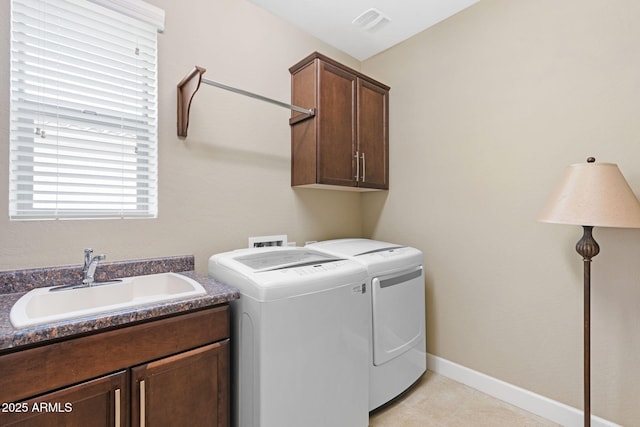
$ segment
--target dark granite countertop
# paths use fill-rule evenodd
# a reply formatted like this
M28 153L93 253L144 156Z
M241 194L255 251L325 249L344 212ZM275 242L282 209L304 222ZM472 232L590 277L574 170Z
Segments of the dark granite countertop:
M208 277L197 274L193 270L194 261L192 256L125 261L101 264L98 269L101 275L96 275L96 280L100 281L123 277L170 272L182 274L199 282L208 291L205 295L184 299L164 302L129 308L118 311L103 313L19 329L13 327L9 318L11 307L20 297L33 288L63 284L82 277L82 266L74 266L0 272L0 352L13 351L21 347L72 336L148 320L155 318L204 308L228 302L239 297L239 290Z

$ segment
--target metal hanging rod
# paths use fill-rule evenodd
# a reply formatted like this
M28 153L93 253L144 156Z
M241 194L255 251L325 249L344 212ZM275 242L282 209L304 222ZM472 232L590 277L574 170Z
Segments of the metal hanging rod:
M221 83L202 78L200 82L210 85L239 94L270 103L292 110L302 113L311 115L315 114L313 110L300 107L286 103L276 100L257 94L237 88L232 87Z
M307 117L311 117L315 115L315 109L308 109L286 103L257 94L207 79L201 77L206 72L205 68L195 66L193 70L184 77L178 84L177 115L178 119L177 128L177 132L178 136L186 137L189 119L189 113L191 102L201 83L203 83L246 96L263 101L302 113Z

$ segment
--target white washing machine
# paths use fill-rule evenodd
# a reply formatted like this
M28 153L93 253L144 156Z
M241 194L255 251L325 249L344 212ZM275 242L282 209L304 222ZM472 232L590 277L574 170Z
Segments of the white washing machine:
M233 355L232 363L233 425L240 427L364 427L368 425L368 321L370 314L366 269L359 263L305 248L267 247L240 250L214 255L209 260L209 275L239 289L242 297L231 302Z
M426 370L425 305L425 289L422 252L415 248L367 239L339 239L313 243L306 246L330 254L356 260L367 267L369 277L367 282L371 289L370 298L371 309L370 336L369 410L373 410L395 398L419 379Z

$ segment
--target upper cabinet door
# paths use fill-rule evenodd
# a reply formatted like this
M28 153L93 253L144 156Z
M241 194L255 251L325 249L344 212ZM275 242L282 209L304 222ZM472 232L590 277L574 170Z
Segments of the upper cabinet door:
M359 186L369 188L388 189L389 185L388 176L388 98L389 90L362 79L358 79L357 130L357 151L360 157L360 163Z
M319 127L318 132L318 179L321 184L352 186L356 185L354 169L356 165L355 153L356 135L356 93L357 77L342 69L322 61L319 64L319 101L317 110Z

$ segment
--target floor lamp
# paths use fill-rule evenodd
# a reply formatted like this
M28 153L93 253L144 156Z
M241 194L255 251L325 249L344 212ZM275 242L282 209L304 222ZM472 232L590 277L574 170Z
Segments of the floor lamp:
M538 221L563 224L582 225L584 234L576 245L576 251L583 257L584 271L584 427L590 426L590 303L591 259L599 253L599 247L592 235L593 226L601 227L640 228L640 203L636 197L616 164L606 163L596 163L594 157L589 157L586 163L570 165L548 199L546 204L537 217Z

